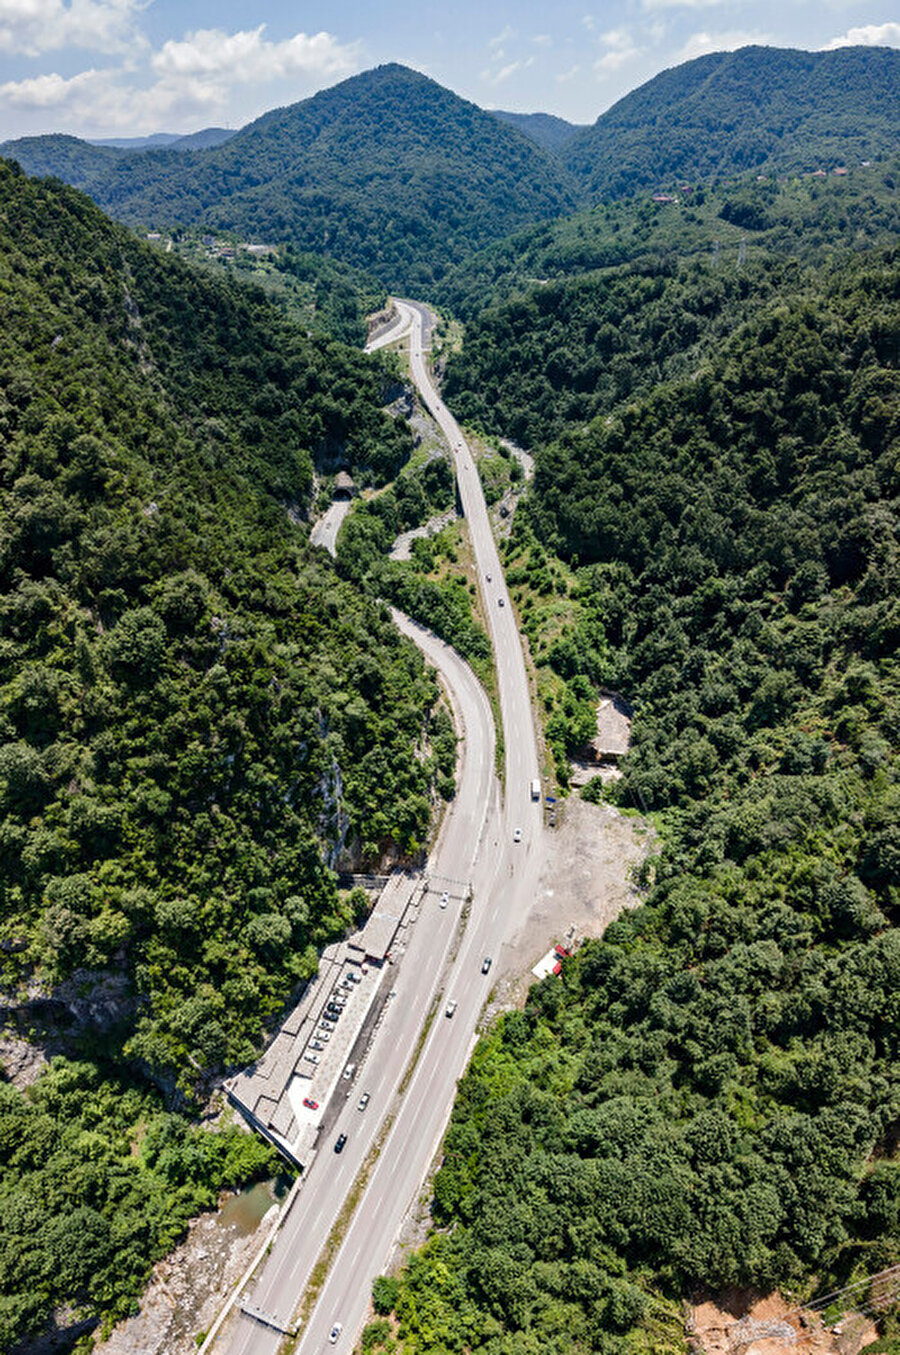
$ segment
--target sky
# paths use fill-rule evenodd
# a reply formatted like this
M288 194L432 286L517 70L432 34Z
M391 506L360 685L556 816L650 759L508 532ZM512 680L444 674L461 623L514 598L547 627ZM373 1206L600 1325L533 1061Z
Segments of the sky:
M660 71L710 51L729 50L752 43L815 50L858 44L900 47L900 14L879 0L584 0L419 0L268 0L264 3L211 0L0 0L0 139L58 131L85 137L138 136L160 131L180 134L209 126L239 127L271 108L298 101L357 72L394 60L413 67L484 108L550 112L579 123L592 122L618 99Z

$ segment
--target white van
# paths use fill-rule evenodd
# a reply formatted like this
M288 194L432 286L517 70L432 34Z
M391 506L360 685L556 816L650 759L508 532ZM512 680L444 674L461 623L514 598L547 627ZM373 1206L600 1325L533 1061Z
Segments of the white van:
M541 785L539 779L533 779L530 784L531 798L534 801L540 801L541 797Z

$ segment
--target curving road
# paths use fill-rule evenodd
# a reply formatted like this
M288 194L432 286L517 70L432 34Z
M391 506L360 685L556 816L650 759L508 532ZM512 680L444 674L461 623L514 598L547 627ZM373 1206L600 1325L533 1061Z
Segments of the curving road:
M503 943L515 935L519 918L527 912L541 865L541 807L531 800L529 782L538 775L538 758L523 655L474 461L459 429L432 383L424 362L424 336L432 317L417 303L399 302L389 342L409 334L412 377L453 450L462 505L469 524L494 648L504 732L506 793L503 806L495 773L495 735L489 701L466 663L424 628L395 612L394 619L442 675L464 737L457 793L428 864L432 880L376 1041L333 1130L349 1137L339 1157L326 1145L314 1162L247 1299L288 1326L330 1229L386 1115L392 1115L391 1126L341 1247L296 1349L299 1355L330 1350L350 1352L367 1316L372 1278L387 1267L402 1220L420 1190L452 1108L457 1078L463 1073L476 1037L476 1023L490 990L492 975L481 973L486 955L496 963ZM275 1355L281 1337L246 1316L237 1316L210 1347L234 1355ZM397 1088L443 979L440 1005L425 1038L412 1079L401 1096ZM456 954L452 957L468 882L472 888L470 914ZM337 1344L330 1347L327 1335L336 1321L344 1325ZM364 1113L356 1108L361 1091L369 1091L372 1099ZM438 901L444 888L451 894L444 910ZM453 1017L444 1015L449 1000L457 1003Z

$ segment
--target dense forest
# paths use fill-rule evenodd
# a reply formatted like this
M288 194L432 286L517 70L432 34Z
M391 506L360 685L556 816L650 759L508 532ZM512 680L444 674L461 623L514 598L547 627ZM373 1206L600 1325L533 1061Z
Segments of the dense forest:
M454 261L525 223L558 215L575 205L567 172L529 137L416 72L395 64L358 75L295 105L267 113L221 146L202 151L152 150L128 154L63 137L23 139L0 147L30 173L55 174L88 192L106 210L131 224L167 228L194 224L327 254L372 273L392 289L427 289Z
M749 259L765 254L817 262L838 247L858 249L894 242L900 228L897 188L900 177L900 165L895 154L878 164L855 167L845 175L774 177L743 176L726 184L714 183L661 195L642 194L637 200L604 202L585 212L528 227L481 250L448 271L436 292L437 303L468 324L484 311L499 312L506 301L572 280L582 288L600 281L600 273L628 264L674 266L694 257L716 258L723 270L737 261L742 240ZM473 333L467 328L467 346Z
M375 862L386 847L414 853L428 831L434 797L452 793L453 737L434 680L379 606L343 582L296 522L310 500L313 472L346 465L365 484L392 478L412 450L408 430L380 410L390 374L376 362L327 339L312 339L280 318L259 292L238 289L139 243L75 191L31 179L0 162L0 541L0 969L6 1018L21 1035L66 1051L25 1095L9 1085L0 1089L0 1348L40 1325L63 1303L76 1318L127 1311L152 1261L170 1248L187 1218L225 1186L273 1167L270 1152L235 1129L199 1130L186 1117L195 1080L252 1057L268 1021L317 965L317 950L354 920L329 865L343 848ZM99 1027L69 1014L92 993L98 997Z
M613 684L635 702L634 745L613 798L658 816L663 848L645 867L646 901L531 991L524 1011L507 1014L480 1044L460 1089L434 1190L435 1235L396 1277L375 1282L376 1309L400 1324L373 1323L365 1346L423 1352L656 1352L683 1348L681 1299L698 1285L787 1285L800 1295L899 1263L900 1169L896 1152L900 872L898 449L900 445L900 254L892 249L833 258L788 291L764 293L687 374L655 385L588 424L573 420L556 442L538 446L534 489L518 514L506 559L531 560L508 575L527 630L534 597L568 593L581 618L551 645L548 662L575 685Z
M621 99L594 123L564 143L560 158L589 197L625 197L678 180L701 181L756 172L776 173L809 172L896 154L900 107L900 53L888 47L851 47L815 52L750 45L731 52L713 52L664 71Z
M509 234L531 223L562 220L576 207L605 207L656 191L707 188L711 181L864 168L896 160L900 55L891 49L853 48L814 53L764 48L707 55L658 75L609 109L592 127L578 129L546 114L488 113L413 70L393 64L363 73L290 107L270 111L218 146L131 150L91 144L65 135L23 138L0 146L32 175L55 175L90 194L107 212L133 225L167 230L194 226L326 254L370 273L390 289L429 295L463 313L444 277L494 240L507 259L528 255ZM577 263L579 250L596 230L576 225L572 228L562 225L571 264L582 270L622 262L624 238L605 240L604 259ZM646 216L629 220L625 231L651 226ZM532 279L549 276L543 267L523 273ZM733 219L754 230L759 222Z

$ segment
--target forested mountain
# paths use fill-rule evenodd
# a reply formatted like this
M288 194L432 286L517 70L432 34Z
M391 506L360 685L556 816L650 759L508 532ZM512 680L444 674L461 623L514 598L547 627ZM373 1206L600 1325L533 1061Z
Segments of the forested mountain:
M546 150L556 153L560 151L579 130L584 130L583 125L572 123L558 116L544 113L533 113L529 114L500 110L492 110L493 116L514 127Z
M751 171L776 172L813 171L898 153L900 146L900 52L890 48L857 47L818 52L748 46L733 52L711 53L661 73L625 97L568 142L561 157L585 193L606 198L626 197L642 189L670 185L684 178L692 183Z
M693 257L715 258L724 271L737 261L742 241L751 261L762 253L814 260L839 247L861 249L894 241L900 231L900 159L895 155L878 164L856 167L845 175L803 176L779 179L747 175L726 185L707 186L655 200L649 192L634 199L599 204L591 210L525 228L482 249L449 271L435 292L438 303L466 322L487 309L498 310L509 295L533 294L571 279L582 288L590 276L598 283L601 272L626 264L665 263L667 267Z
M900 949L900 563L898 521L900 421L900 252L840 256L771 291L690 370L538 449L533 495L518 511L506 554L526 629L539 599L568 593L584 621L551 639L535 630L532 643L577 690L609 682L635 703L634 744L615 798L662 815L663 851L645 870L646 902L531 991L525 1011L507 1014L476 1051L458 1098L435 1185L437 1234L398 1279L375 1284L379 1312L396 1311L403 1351L654 1353L684 1349L682 1301L696 1285L789 1285L801 1296L900 1263L900 1162L897 1149ZM390 1348L391 1327L372 1326L367 1349ZM575 570L568 583L553 555Z
M215 127L208 127L189 134L176 134L158 133L143 137L132 137L91 139L89 144L129 151L151 149L200 149L222 144L236 134L235 130Z
M566 172L530 139L427 78L400 65L388 65L353 78L296 105L265 114L221 146L200 152L148 151L129 155L60 137L27 139L2 148L30 173L54 173L90 193L101 206L129 223L172 228L196 223L328 254L368 270L395 289L426 286L471 250L528 222L561 214L574 205Z
M435 785L450 790L454 739L432 678L380 609L343 583L292 520L309 499L313 468L346 465L375 483L396 473L412 446L407 431L380 411L386 373L372 360L327 340L313 340L280 319L259 293L234 288L139 243L75 191L32 179L0 161L0 863L0 978L6 1015L32 1040L75 994L99 997L102 1027L57 1024L48 1035L69 1052L27 1094L0 1086L0 1348L65 1304L74 1317L126 1312L154 1259L171 1247L186 1219L225 1185L272 1166L268 1149L236 1131L203 1132L165 1107L143 1072L170 1089L254 1054L265 1023L316 965L317 949L353 920L327 861L343 842L374 858L389 844L412 851L427 831Z
M803 289L806 265L814 266L842 245L864 250L896 239L900 224L896 164L856 170L845 178L791 180L785 184L748 180L728 188L699 192L679 203L634 202L615 204L523 232L474 256L447 278L440 292L455 312L467 319L464 346L449 359L445 388L459 414L489 432L505 434L528 446L546 441L678 373L688 371L758 305Z

